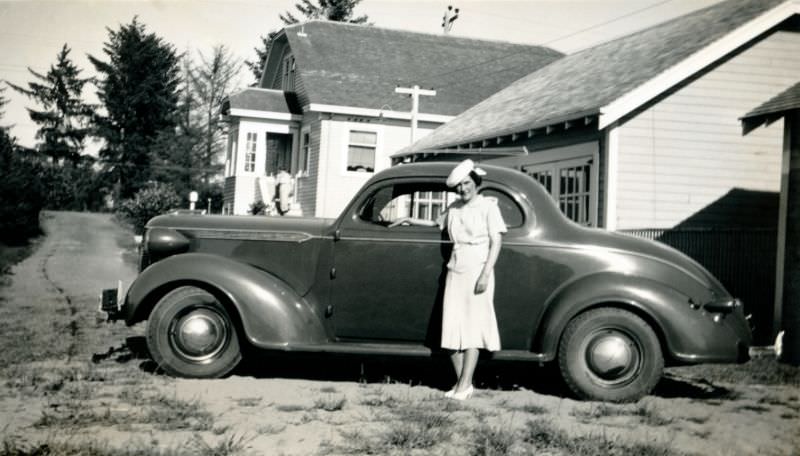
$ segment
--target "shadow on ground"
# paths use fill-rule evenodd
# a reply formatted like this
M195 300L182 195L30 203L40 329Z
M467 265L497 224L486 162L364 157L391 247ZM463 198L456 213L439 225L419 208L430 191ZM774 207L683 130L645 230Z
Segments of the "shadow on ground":
M256 351L248 354L232 374L260 378L285 378L324 381L345 381L371 384L396 383L427 386L435 389L446 390L452 386L454 379L449 359L445 353L439 353L427 358L301 353L281 353ZM481 388L509 391L525 389L541 394L574 398L563 382L555 364L548 363L497 361L482 357L475 375L475 385ZM737 394L733 391L700 378L666 372L651 395L664 398L715 399L734 399ZM119 363L139 362L139 368L149 373L158 373L158 367L150 357L144 337L128 337L121 346L109 348L106 352L93 355L92 361L96 363L111 361Z

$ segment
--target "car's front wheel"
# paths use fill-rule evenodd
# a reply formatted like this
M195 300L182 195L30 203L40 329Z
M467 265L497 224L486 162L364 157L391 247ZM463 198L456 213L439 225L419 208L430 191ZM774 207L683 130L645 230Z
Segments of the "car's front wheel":
M184 286L173 290L159 300L149 318L147 326L147 339L148 347L155 362L168 374L177 376L201 378L214 378L223 376L228 373L238 364L242 357L236 329L226 309L213 295L203 289L191 286Z
M628 311L615 308L599 308L582 313L569 322L563 333L558 352L558 361L563 378L571 390L581 398L586 399L610 401L634 401L649 393L661 378L664 362L658 338L652 328L643 319Z

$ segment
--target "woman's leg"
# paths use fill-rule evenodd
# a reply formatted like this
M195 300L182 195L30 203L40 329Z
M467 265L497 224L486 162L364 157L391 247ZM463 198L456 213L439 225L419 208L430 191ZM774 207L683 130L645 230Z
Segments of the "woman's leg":
M455 389L458 392L464 391L472 385L474 371L477 364L479 352L477 348L469 348L464 350L463 355L463 362L462 366Z
M457 381L458 382L461 377L463 369L464 363L464 350L455 350L451 355L451 361L453 365Z

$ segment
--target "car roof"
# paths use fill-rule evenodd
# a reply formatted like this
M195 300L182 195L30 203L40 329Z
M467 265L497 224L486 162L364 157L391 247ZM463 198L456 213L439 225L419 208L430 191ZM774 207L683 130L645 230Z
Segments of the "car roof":
M420 163L399 164L384 170L378 173L372 178L370 183L386 179L410 177L447 177L457 164L457 162L422 162ZM526 181L531 181L530 177L514 169L510 168L487 164L482 164L478 163L476 166L485 170L487 174L483 179L513 184L521 184Z

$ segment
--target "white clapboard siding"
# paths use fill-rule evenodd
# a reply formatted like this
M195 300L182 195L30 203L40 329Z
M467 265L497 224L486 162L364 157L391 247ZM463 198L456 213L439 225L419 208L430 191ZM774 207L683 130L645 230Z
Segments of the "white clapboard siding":
M743 136L740 117L796 82L800 76L800 33L780 32L772 34L643 111L620 126L617 183L617 228L669 228L677 225L735 189L779 192L783 127L782 120Z

